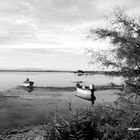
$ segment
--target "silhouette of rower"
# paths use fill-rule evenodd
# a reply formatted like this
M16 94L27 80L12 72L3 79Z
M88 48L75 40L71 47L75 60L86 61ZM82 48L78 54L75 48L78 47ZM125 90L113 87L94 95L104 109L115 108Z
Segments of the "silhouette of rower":
M94 104L94 103L96 99L95 95L94 94L94 93L96 90L94 85L92 83L89 88L90 88L91 94L91 102L93 106Z
M29 82L29 78L27 78L26 81Z

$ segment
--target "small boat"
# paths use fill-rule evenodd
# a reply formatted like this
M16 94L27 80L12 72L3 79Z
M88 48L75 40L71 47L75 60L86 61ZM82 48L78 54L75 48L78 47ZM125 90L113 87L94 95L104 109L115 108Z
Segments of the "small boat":
M29 81L28 77L26 81L25 80L23 86L25 87L29 87L33 86L34 82L30 81Z
M93 98L92 93L91 91L93 88L92 84L90 87L86 86L83 86L79 84L76 84L76 87L77 91L76 96L80 97L87 100L92 100L92 96ZM94 89L94 91L95 91L95 90Z
M30 82L25 81L24 83L24 87L29 87L30 86Z
M33 86L34 82L30 81L25 81L24 83L24 87L28 87Z

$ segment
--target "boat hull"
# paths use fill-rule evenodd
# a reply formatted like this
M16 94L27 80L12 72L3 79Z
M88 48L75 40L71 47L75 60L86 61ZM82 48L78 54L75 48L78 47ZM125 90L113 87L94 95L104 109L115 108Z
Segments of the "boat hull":
M30 83L24 83L23 86L25 87L29 87L30 85Z
M87 89L82 89L78 87L75 88L77 89L76 96L77 96L87 100L91 100L91 91Z
M26 87L28 87L33 86L34 82L30 82L32 81L28 82L24 82L23 86Z

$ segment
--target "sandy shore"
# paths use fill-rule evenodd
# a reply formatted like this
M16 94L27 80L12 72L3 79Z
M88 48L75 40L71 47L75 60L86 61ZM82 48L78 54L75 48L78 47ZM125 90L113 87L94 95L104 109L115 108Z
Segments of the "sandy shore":
M8 128L8 129L12 129L18 127L23 127L31 125L38 125L43 124L47 121L47 117L48 117L53 113L58 112L64 114L68 113L69 111L69 107L68 107L71 103L71 107L74 108L88 107L91 106L91 102L77 97L78 96L75 96L76 91L75 87L35 87L32 92L27 92L29 91L25 88L20 86L17 87L9 90L3 91L0 92L0 131L2 131ZM112 91L110 88L105 90L101 90L103 87L101 89L97 86L97 91L95 92L96 100L95 105L99 103L106 103L115 101L118 97L116 93L121 92L115 88Z

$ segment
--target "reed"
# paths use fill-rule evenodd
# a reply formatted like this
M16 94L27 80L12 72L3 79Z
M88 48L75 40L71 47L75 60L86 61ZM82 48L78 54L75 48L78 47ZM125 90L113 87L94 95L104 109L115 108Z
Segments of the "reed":
M136 127L140 127L140 112L136 112L133 110L119 109L115 109L115 108L110 106L106 107L106 106L99 105L99 106L82 109L75 110L71 107L69 106L70 110L70 114L64 116L57 113L53 114L50 118L50 120L48 124L44 126L45 132L46 140L135 140L140 139L140 131L129 131L128 128L131 127L135 128Z

